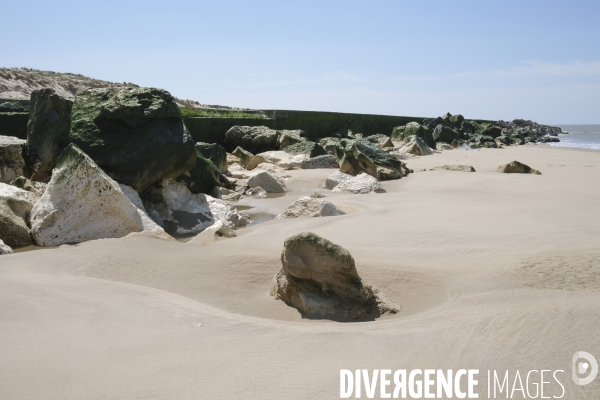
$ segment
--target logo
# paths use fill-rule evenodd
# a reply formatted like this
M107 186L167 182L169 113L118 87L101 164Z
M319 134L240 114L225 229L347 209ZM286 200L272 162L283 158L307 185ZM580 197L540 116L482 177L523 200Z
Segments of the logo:
M596 377L598 373L598 364L596 359L589 353L583 351L579 351L574 354L572 361L572 377L575 384L580 385L586 385L592 382ZM589 375L584 378L578 377L585 374L589 371Z

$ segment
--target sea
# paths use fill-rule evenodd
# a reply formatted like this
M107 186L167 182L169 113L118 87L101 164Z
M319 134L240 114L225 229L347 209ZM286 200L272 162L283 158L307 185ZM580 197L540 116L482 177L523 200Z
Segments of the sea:
M562 130L564 132L569 132L569 134L559 134L558 137L561 142L553 143L549 143L553 146L566 147L571 147L587 149L600 150L600 125L596 124L594 125L558 125Z

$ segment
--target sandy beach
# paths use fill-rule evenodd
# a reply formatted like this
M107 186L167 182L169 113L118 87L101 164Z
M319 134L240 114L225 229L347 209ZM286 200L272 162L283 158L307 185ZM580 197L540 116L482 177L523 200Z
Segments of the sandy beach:
M381 182L387 193L362 195L334 193L321 187L333 170L290 170L286 196L242 201L251 213L275 216L300 197L318 191L347 214L335 217L271 220L237 230L239 236L204 246L145 237L96 240L72 246L14 253L0 258L0 399L339 399L341 369L479 369L480 397L484 398L488 371L564 370L558 376L569 399L596 399L600 390L600 378L586 386L576 386L571 378L571 357L579 350L600 356L600 152L536 145L474 151L452 150L405 161L415 172L399 180ZM399 304L403 311L374 320L350 323L303 319L297 310L268 295L272 279L281 266L280 255L286 237L309 230L346 248L354 257L359 275ZM541 171L542 175L495 173L497 167L515 159ZM433 167L451 164L472 165L477 172L429 171ZM546 396L560 395L562 388L555 383L546 385Z

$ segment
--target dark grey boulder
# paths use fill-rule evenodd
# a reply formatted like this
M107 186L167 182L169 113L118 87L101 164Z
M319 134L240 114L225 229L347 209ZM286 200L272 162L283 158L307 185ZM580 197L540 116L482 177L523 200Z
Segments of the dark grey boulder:
M458 132L448 126L440 124L441 125L437 125L432 134L434 140L437 144L437 142L452 143L454 140L459 139L460 136Z
M314 142L306 140L286 147L282 150L288 153L294 155L303 154L310 158L311 158L327 154L324 148L318 144Z
M69 143L69 134L73 101L60 95L53 89L46 88L33 91L31 95L31 101L29 119L27 126L27 142L25 154L30 171L31 180L39 181L48 181L52 171L56 164L56 160Z
M194 143L182 120L180 111L173 98L168 92L161 89L125 87L127 88L88 89L78 92L73 104L69 140L89 156L112 178L121 183L131 186L139 192L168 177L174 177L193 168L196 162Z

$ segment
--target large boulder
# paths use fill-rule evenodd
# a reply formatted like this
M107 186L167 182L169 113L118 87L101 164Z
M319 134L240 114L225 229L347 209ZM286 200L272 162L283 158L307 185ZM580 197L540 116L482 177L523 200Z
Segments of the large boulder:
M289 146L306 141L306 133L301 130L282 130L280 134L278 141L279 141L279 149L283 149Z
M390 137L387 136L382 134L377 134L366 137L365 140L378 147L384 149L382 148L394 147L393 143Z
M476 133L478 133L483 136L488 136L494 139L498 137L502 134L502 129L498 127L491 123L483 123L485 124L481 124L481 129Z
M196 154L200 153L204 158L210 160L217 168L220 173L224 173L228 170L227 153L223 147L215 143L209 143L199 142L195 144Z
M212 161L204 156L202 152L205 148L202 143L196 143L196 165L188 171L176 178L176 180L184 183L189 188L190 192L194 194L203 193L207 194L212 193L214 187L222 187L230 189L232 188L232 184L227 178Z
M530 167L517 161L513 161L509 163L502 165L498 167L497 172L502 173L517 173L532 174L541 175L541 172Z
M264 126L238 126L236 125L229 129L225 134L224 142L229 149L240 147L252 153L258 153L266 151L274 150L279 148L279 143L280 131L274 130Z
M284 151L292 155L299 155L301 154L311 158L327 154L327 153L323 147L316 143L311 141L306 140L301 142L287 146Z
M25 174L26 170L26 165L23 156L23 151L27 141L10 136L0 136L0 182L5 183L9 183L16 178Z
M353 142L341 141L346 147L338 149L337 155L340 167L340 171L352 175L357 175L363 172L381 180L385 180L390 178L397 179L408 174L409 170L404 163L375 146L357 141Z
M422 140L430 147L435 148L435 141L434 141L431 129L424 125L422 125L416 122L411 122L403 126L395 127L392 132L391 137L392 141L402 141L406 140L409 136L418 136Z
M365 173L362 173L358 175L342 181L332 189L333 192L347 192L355 194L382 193L386 192L385 191L377 179Z
M169 177L175 177L194 167L196 160L193 141L182 120L180 111L173 98L169 93L161 89L124 87L125 88L89 89L79 91L74 101L71 117L71 128L69 139L93 159L113 179L133 187L140 192L157 182Z
M70 144L58 159L50 181L43 195L34 206L30 215L31 232L36 243L42 246L50 246L106 238L123 237L130 233L144 230L144 223L137 208L123 192L119 184L112 179L89 157L74 144Z
M160 237L162 235L167 236L163 228L154 222L149 216L137 191L131 187L127 185L123 184L119 184L119 186L123 192L134 206L135 206L140 217L142 221L143 231L146 232L148 231L158 233Z
M362 281L357 272L354 259L347 250L311 232L304 232L285 239L281 257L282 267L274 277L271 289L271 295L297 309L304 316L311 318L326 318L334 320L347 320L369 318L375 318L385 313L396 313L401 309L381 292Z
M439 124L441 125L437 125L432 134L434 140L437 144L437 142L452 143L453 140L459 139L460 135L457 131L445 125Z
M338 138L327 137L327 138L320 139L319 144L327 153L332 155L336 155L337 149L339 147L341 147L341 140Z
M36 181L44 181L48 180L59 156L69 143L69 134L73 101L59 95L54 89L47 88L32 91L29 119L27 126L27 137L26 156L32 179Z
M284 182L279 178L265 171L259 173L252 176L248 179L248 187L253 188L260 187L269 193L285 193L286 191Z
M33 240L31 237L29 228L27 224L28 215L40 196L35 193L10 185L4 183L0 183L0 239L4 241L8 246L16 248L33 244Z
M354 176L338 171L334 173L327 177L325 186L326 188L331 190L335 188L338 184L353 177Z
M11 254L13 253L13 249L9 246L5 244L1 239L0 241L0 255Z
M293 203L282 213L276 216L277 219L287 219L303 217L323 217L341 215L345 214L334 205L322 198L316 198L309 196L304 196Z
M301 169L331 169L336 168L334 169L340 168L336 157L327 153L326 155L322 155L312 158L305 160L301 163Z
M287 170L296 169L301 168L302 162L309 158L304 154L300 154L294 155L289 153L285 151L268 151L256 155L262 157L263 162L271 163L280 167Z
M444 114L441 118L444 124L450 127L455 128L460 128L463 121L464 121L464 117L461 114L453 115L448 112L448 113Z
M406 139L406 141L403 146L398 149L398 152L402 153L406 153L415 155L420 156L432 155L433 153L432 149L418 136L411 136Z
M166 179L148 189L143 195L142 200L149 217L160 226L168 233L181 235L195 233L199 233L214 223L215 219L212 214L207 200L207 196L203 194L192 194L188 188L183 184L172 179Z

